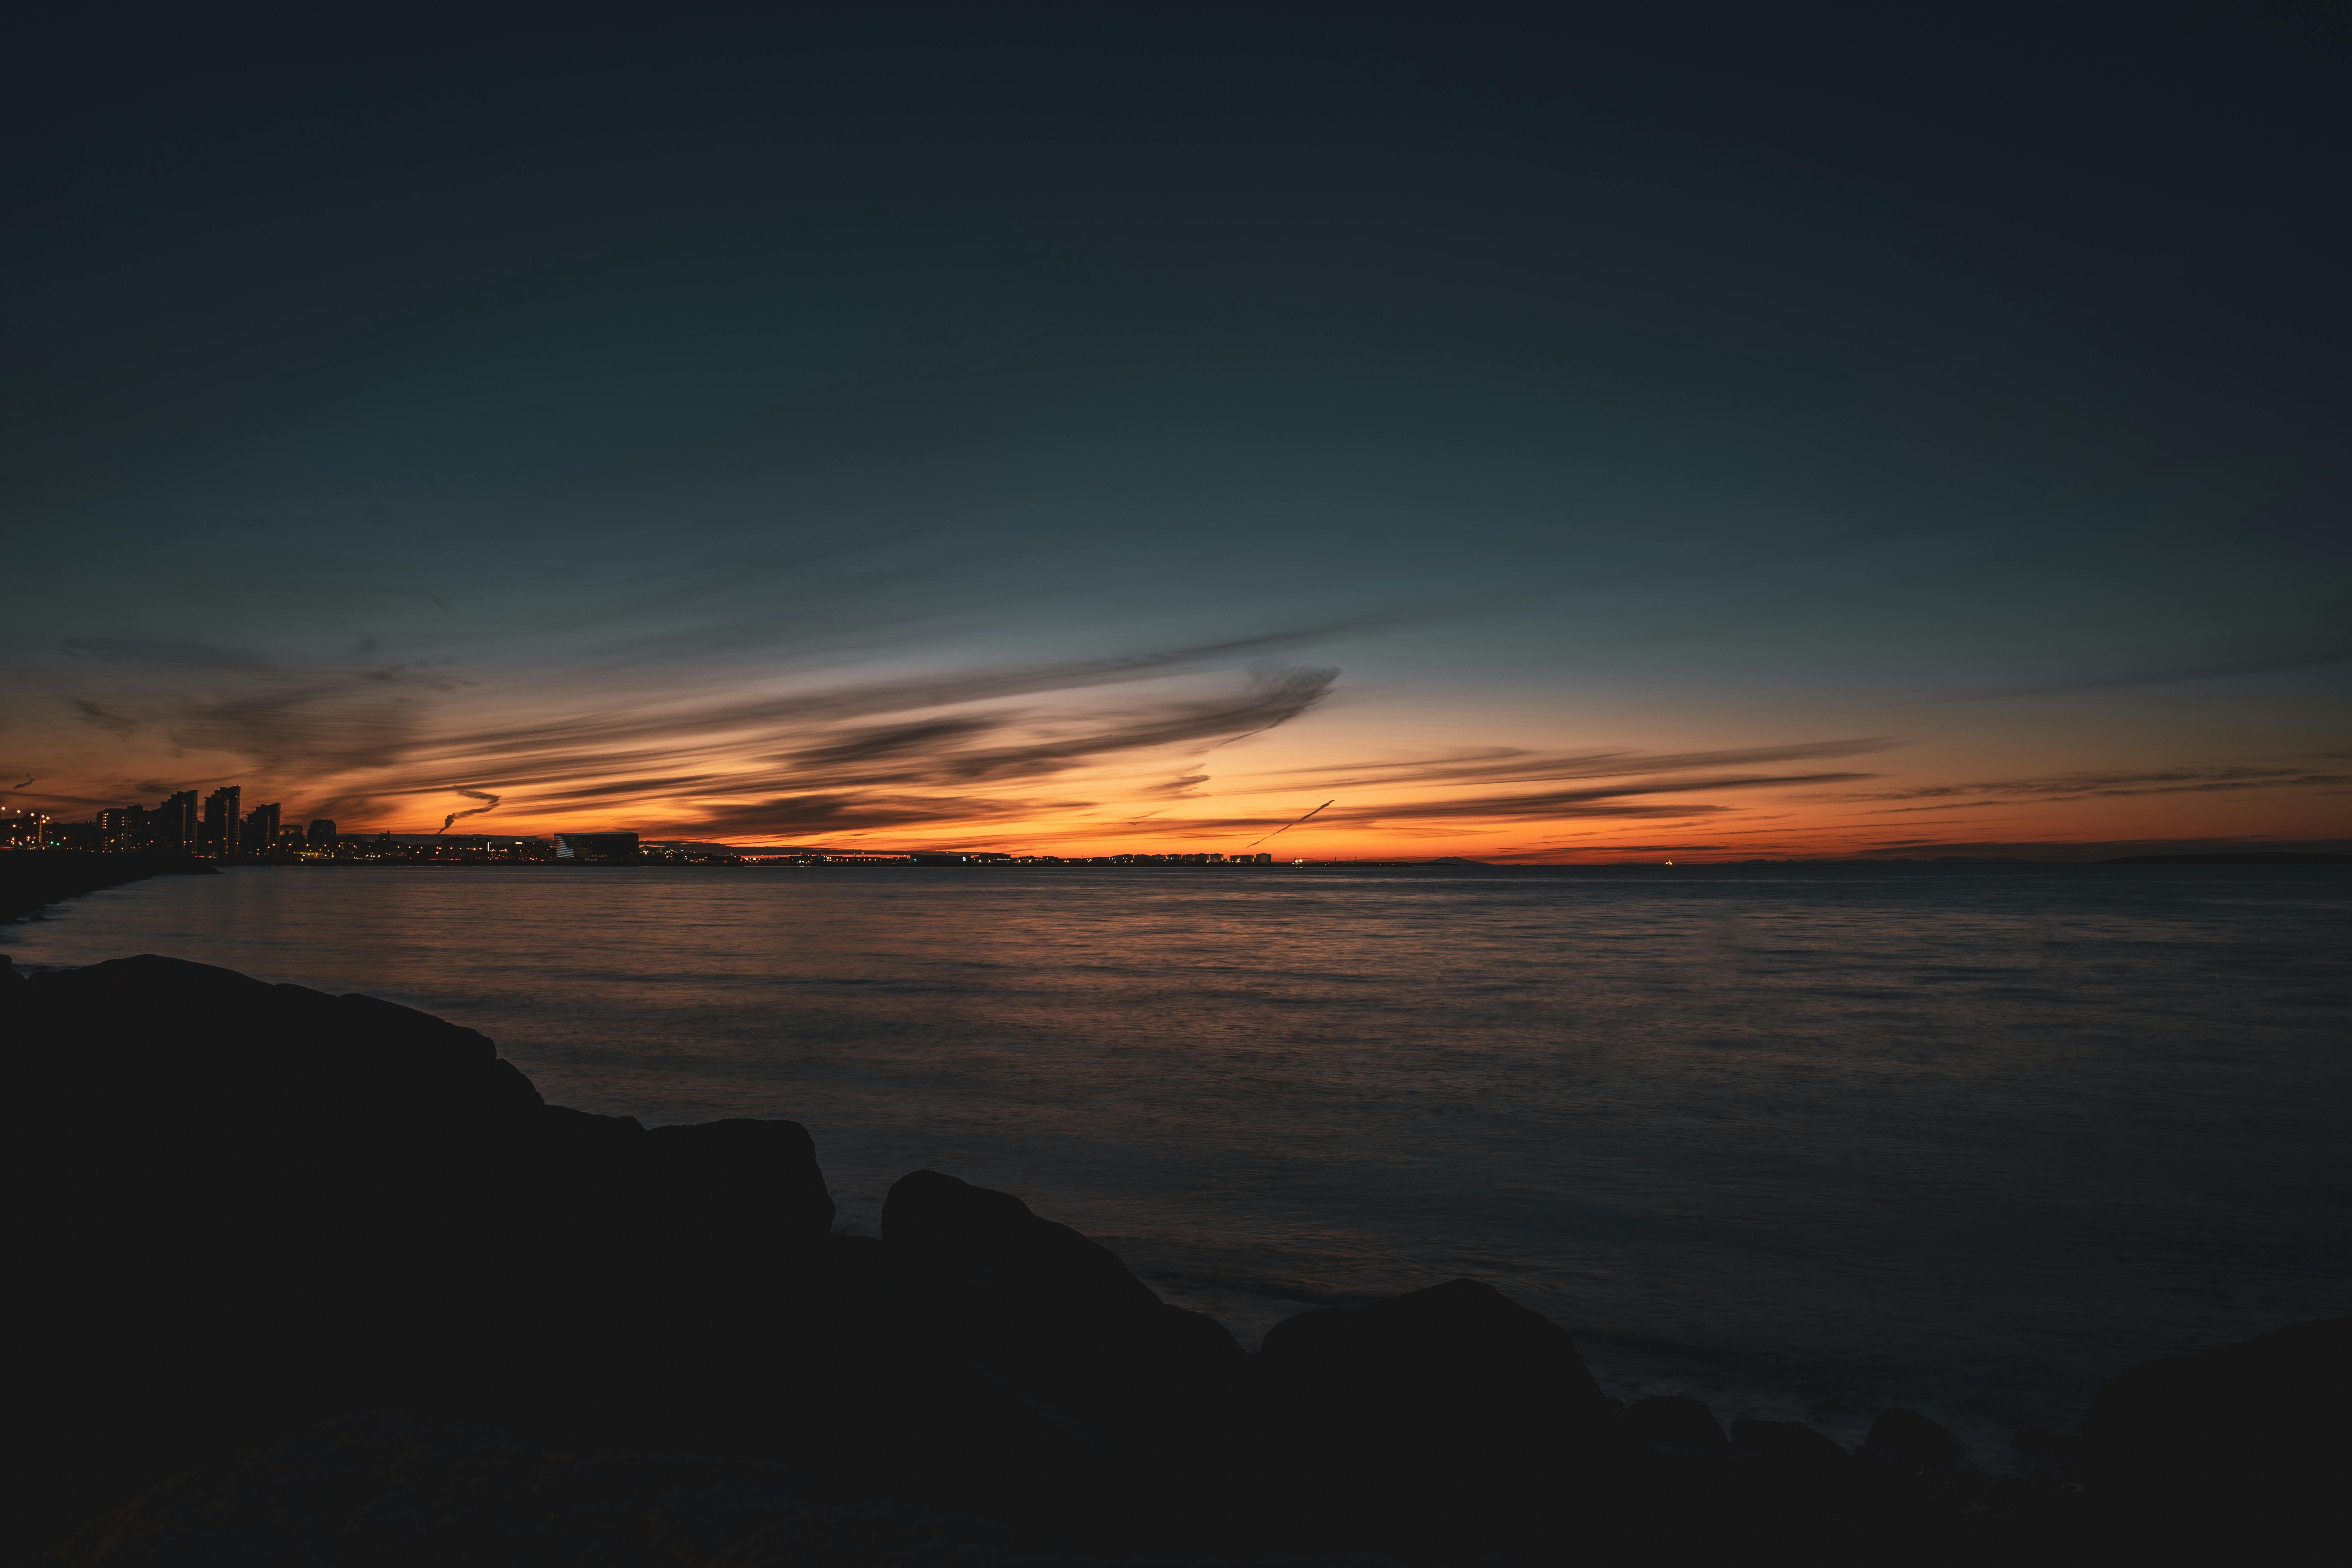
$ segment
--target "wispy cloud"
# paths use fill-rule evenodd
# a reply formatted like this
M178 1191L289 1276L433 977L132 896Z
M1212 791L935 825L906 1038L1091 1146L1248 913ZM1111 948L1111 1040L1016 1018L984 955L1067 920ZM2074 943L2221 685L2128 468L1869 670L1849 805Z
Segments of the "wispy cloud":
M2290 839L2261 835L2109 840L2075 840L2054 834L2040 837L2001 840L1895 839L1854 847L1863 853L1887 853L1915 856L1927 851L1958 856L2012 856L2041 859L2087 860L2142 854L2192 854L2244 851L2342 854L2352 851L2352 839Z
M1089 804L1037 797L1045 781L1090 769L1147 767L1152 779L1120 781L1126 799L1189 797L1209 780L1199 760L1220 746L1294 721L1330 695L1337 669L1260 665L1235 687L1204 692L1198 679L1382 620L1377 614L1222 640L1060 661L973 667L867 679L806 681L747 696L737 680L726 695L696 701L670 690L509 722L449 723L444 715L516 706L489 690L454 709L446 700L467 684L449 666L391 663L366 642L344 657L303 666L225 645L87 637L60 646L67 671L86 668L89 690L62 695L78 723L120 736L149 731L179 752L220 752L241 762L231 776L266 776L311 785L313 809L345 816L448 792L501 800L505 812L585 808L648 810L694 830L778 831L825 824L981 821Z
M702 829L721 837L762 835L809 839L876 829L915 830L938 829L950 825L961 829L1021 823L1042 813L1082 809L1087 802L966 796L940 797L870 795L814 794L759 801L711 805L695 818Z
M1599 816L1618 817L1696 816L1730 809L1712 804L1641 805L1616 804L1636 797L1773 787L1789 787L1862 780L1874 775L1853 773L1652 778L1607 787L1504 796L1485 796L1387 803L1340 809L1333 817L1365 825L1479 817L1499 821Z
M67 699L68 705L75 712L79 722L116 734L130 734L139 728L138 721L111 710L94 700L79 697Z
M180 751L224 753L242 758L247 770L312 778L389 766L400 761L423 732L425 696L454 690L462 684L443 668L420 664L382 662L364 642L351 656L308 664L286 664L249 649L194 642L122 638L81 638L59 644L72 679L104 689L104 699L73 692L63 699L79 723L121 736L151 730Z
M369 643L307 666L212 644L89 639L66 648L70 668L133 672L119 699L94 672L91 693L68 699L81 724L114 734L157 733L180 747L242 759L241 776L321 782L303 804L316 814L363 821L390 810L447 826L492 808L520 822L613 820L664 836L781 841L981 842L1060 837L1162 839L1173 834L1227 849L1271 834L1315 802L1333 798L1291 837L1325 830L1369 839L1538 838L1571 854L1564 830L1669 832L1679 824L1719 845L1741 836L1803 834L1802 822L1833 803L1851 829L1878 815L1978 816L1988 808L2156 794L2352 786L2339 756L2147 770L2089 771L1956 783L1911 783L1835 765L1905 744L1887 734L1671 751L1496 745L1212 776L1219 749L1307 718L1339 689L1337 668L1265 661L1364 624L1361 619L1095 657L819 679L784 668L750 690L739 680L683 691L616 682L605 701L562 708L461 680L454 665L394 662Z
M206 643L153 639L98 637L64 639L58 648L70 658L106 664L128 664L193 672L265 672L276 668L268 658L253 650Z
M1677 753L1645 753L1624 749L1552 755L1503 746L1465 750L1437 757L1322 765L1255 776L1320 778L1331 787L1382 787L1408 784L1462 784L1536 782L1678 772L1685 770L1852 756L1882 752L1906 743L1896 737L1864 738Z
M2095 677L2017 684L1962 694L1952 700L1979 700L2005 698L2067 695L2168 685L2304 668L2352 661L2352 637L2339 635L2315 646L2273 650L2230 658L2147 667Z
M1072 702L1069 690L1158 680L1235 652L1261 650L1272 638L1046 668L979 671L804 690L768 700L567 717L506 731L474 730L446 739L416 738L404 751L404 777L351 788L350 802L479 790L505 795L507 809L655 810L664 831L771 835L1000 821L1087 808L1092 801L1035 795L1038 786L1067 773L1150 760L1160 779L1121 782L1123 799L1192 795L1209 775L1181 764L1223 744L1291 721L1324 700L1339 678L1336 668L1261 668L1227 692L1160 695L1122 702ZM925 710L1011 696L1051 697L1053 700L944 712ZM920 716L857 723L908 711Z
M415 694L385 691L380 684L362 678L307 683L224 698L198 698L186 704L184 716L166 731L176 744L187 750L233 752L247 758L257 769L299 776L333 775L355 769L384 766L399 761L418 740L421 714Z
M698 704L660 703L624 712L589 712L534 724L456 733L439 739L420 754L420 760L447 762L576 755L574 749L673 745L680 736L735 738L765 730L782 748L828 724L1054 692L1082 690L1245 663L1329 634L1321 627L1171 649L1049 664L960 670L923 676L803 688L768 696Z
M2302 789L2340 787L2352 784L2352 774L2292 766L2221 765L2133 772L2084 772L2030 778L1947 784L1924 784L1883 791L1841 795L1826 798L1855 802L1936 800L1942 805L1894 807L1891 812L1954 808L1972 797L1993 797L1983 804L2105 798L2158 794L2216 793L2273 788Z

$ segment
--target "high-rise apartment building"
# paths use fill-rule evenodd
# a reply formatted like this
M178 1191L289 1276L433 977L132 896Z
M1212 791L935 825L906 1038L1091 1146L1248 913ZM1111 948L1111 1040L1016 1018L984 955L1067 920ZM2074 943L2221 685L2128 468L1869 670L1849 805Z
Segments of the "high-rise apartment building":
M337 838L337 825L333 819L314 819L309 824L306 836L309 843L314 846L331 845Z
M192 790L176 793L153 808L133 805L103 809L96 814L96 842L99 848L121 851L155 849L183 853L197 847L208 819L200 820L197 792ZM231 789L229 811L234 814L236 791Z
M205 799L198 847L222 859L234 859L239 851L241 822L241 787L234 785L218 788Z
M247 854L265 854L276 848L280 836L281 805L278 803L257 805L245 815L242 840L244 852Z
M194 847L198 837L198 798L195 790L175 793L148 814L148 841L151 847L170 850L184 851Z

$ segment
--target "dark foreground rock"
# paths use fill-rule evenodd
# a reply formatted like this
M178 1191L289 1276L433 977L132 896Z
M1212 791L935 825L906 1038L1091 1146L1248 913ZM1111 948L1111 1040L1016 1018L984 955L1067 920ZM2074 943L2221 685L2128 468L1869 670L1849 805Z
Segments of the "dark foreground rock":
M961 1359L1013 1388L1096 1456L1117 1452L1148 1462L1155 1472L1207 1486L1230 1481L1231 1416L1247 1402L1246 1359L1228 1330L1207 1316L1164 1304L1109 1251L1067 1226L1039 1218L1018 1198L922 1170L895 1183L883 1207L883 1236L907 1298L938 1342Z
M2325 1325L2119 1379L2094 1416L2095 1486L2086 1506L2062 1436L2041 1477L1995 1481L1962 1468L1951 1436L1915 1413L1887 1412L1856 1457L1801 1426L1717 1419L1696 1401L1651 1400L1612 1412L1563 1329L1480 1283L1455 1279L1370 1306L1302 1313L1248 1356L1214 1321L1163 1304L1107 1249L1005 1194L920 1171L892 1189L881 1239L839 1236L812 1142L793 1122L740 1120L664 1130L551 1106L481 1036L411 1010L151 956L22 978L0 966L0 1021L18 1109L20 1281L11 1412L21 1438L10 1559L79 1564L846 1564L1382 1558L1402 1563L1689 1562L1797 1553L1822 1563L2073 1561L2129 1536L2119 1508L2233 1520L2245 1539L2291 1521L2344 1451L2313 1370L2342 1336ZM2264 1486L2181 1482L2252 1421Z
M819 1478L789 1467L750 1460L648 1454L572 1455L482 1427L406 1413L369 1411L245 1453L220 1466L175 1478L108 1510L55 1552L56 1561L109 1568L291 1568L332 1563L343 1568L1084 1568L1088 1561L1025 1552L989 1521L882 1500L828 1497ZM1387 1568L1383 1558L1265 1563L1262 1568Z
M1914 1471L1953 1468L1960 1464L1965 1457L1964 1446L1951 1433L1918 1412L1894 1406L1881 1413L1874 1420L1856 1457L1874 1463Z
M1274 1326L1258 1356L1265 1391L1282 1416L1294 1483L1362 1517L1391 1511L1388 1498L1400 1472L1424 1494L1444 1495L1464 1512L1497 1521L1528 1509L1566 1511L1612 1467L1608 1405L1564 1329L1483 1284L1460 1279L1361 1308L1313 1310ZM1450 1532L1443 1520L1399 1519L1398 1526L1428 1550L1443 1551Z
M2352 1317L2300 1324L2201 1353L2165 1358L2127 1370L2098 1392L2084 1419L2083 1454L2086 1482L2116 1506L2116 1532L2128 1542L2177 1548L2189 1542L2233 1552L2252 1539L2326 1542L2322 1561L2344 1551L2343 1500L2352 1478Z

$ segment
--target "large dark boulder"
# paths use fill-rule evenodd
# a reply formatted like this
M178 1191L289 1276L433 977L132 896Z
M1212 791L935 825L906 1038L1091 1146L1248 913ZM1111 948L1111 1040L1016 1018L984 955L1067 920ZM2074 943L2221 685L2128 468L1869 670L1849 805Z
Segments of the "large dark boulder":
M2205 1352L2164 1358L2126 1370L2097 1393L2084 1418L2083 1449L2086 1483L2116 1530L2127 1535L2143 1529L2183 1542L2290 1542L2317 1531L2338 1531L2342 1495L2352 1460L2352 1317L2294 1325Z
M1095 1321L1146 1314L1160 1305L1157 1296L1132 1275L1113 1253L1068 1226L1039 1218L1017 1197L924 1169L893 1184L881 1216L884 1238L918 1266L955 1288L1020 1312Z
M1414 1552L1451 1552L1466 1519L1482 1519L1507 1532L1579 1504L1604 1488L1600 1470L1609 1407L1565 1330L1485 1284L1458 1279L1356 1309L1315 1309L1270 1329L1259 1354L1270 1407L1260 1443L1299 1500L1334 1522L1355 1520L1413 1542Z
M1647 1447L1690 1454L1719 1454L1727 1447L1727 1438L1717 1418L1704 1402L1688 1396L1646 1396L1616 1414L1616 1424L1627 1440Z
M817 1163L814 1142L800 1123L731 1118L717 1122L656 1128L642 1142L642 1178L644 1196L665 1225L700 1236L718 1234L740 1246L828 1234L836 1210Z
M152 954L38 974L7 992L13 1074L26 1091L56 1093L52 1111L78 1124L127 1117L186 1140L297 1121L319 1131L315 1142L331 1146L359 1130L373 1137L391 1128L440 1131L527 1115L542 1102L530 1083L480 1034L380 999L262 983L225 969ZM330 1106L338 1113L335 1132L320 1128L317 1112ZM299 1135L302 1127L286 1127L278 1137Z
M804 1131L789 1122L737 1122L648 1133L633 1121L551 1109L483 1035L385 1001L262 983L216 967L146 955L0 983L1 1058L17 1102L19 1313L26 1355L13 1390L20 1430L37 1433L31 1489L64 1520L232 1447L353 1410L396 1405L541 1424L556 1436L717 1447L752 1442L740 1400L722 1396L749 1372L782 1378L772 1346L846 1342L840 1324L877 1321L839 1289L807 1289L806 1250L824 1243L832 1208ZM688 1268L661 1262L683 1236L701 1256Z
M740 1540L809 1509L806 1477L784 1466L698 1457L568 1454L517 1436L424 1415L371 1411L273 1439L119 1501L50 1556L58 1568L404 1568L428 1563L454 1568L673 1568L706 1563Z
M1163 1303L1111 1251L1066 1226L1037 1216L1018 1198L929 1170L901 1177L887 1195L882 1233L933 1333L1068 1423L1089 1445L1139 1455L1156 1466L1190 1465L1184 1456L1205 1458L1203 1423L1232 1413L1245 1360L1230 1332L1212 1318Z
M1831 1438L1802 1423L1738 1417L1731 1424L1730 1439L1733 1455L1753 1472L1775 1479L1791 1476L1820 1473L1842 1468L1847 1458L1846 1451Z
M526 1436L413 1412L367 1412L277 1438L118 1502L47 1557L53 1568L1116 1568L1099 1559L1060 1557L1013 1538L997 1523L892 1500L830 1496L819 1478L788 1466L702 1456L632 1453L583 1455L552 1449ZM1266 1562L1255 1568L1391 1568L1383 1558ZM1160 1559L1155 1568L1252 1568L1247 1564Z
M1906 1407L1888 1407L1875 1418L1856 1458L1874 1464L1906 1469L1931 1469L1958 1466L1965 1457L1965 1447L1957 1436L1930 1418Z
M1261 1357L1301 1391L1348 1408L1440 1424L1474 1438L1483 1431L1537 1436L1585 1431L1607 1413L1607 1403L1564 1329L1480 1282L1457 1279L1360 1308L1314 1310L1277 1323L1265 1337Z

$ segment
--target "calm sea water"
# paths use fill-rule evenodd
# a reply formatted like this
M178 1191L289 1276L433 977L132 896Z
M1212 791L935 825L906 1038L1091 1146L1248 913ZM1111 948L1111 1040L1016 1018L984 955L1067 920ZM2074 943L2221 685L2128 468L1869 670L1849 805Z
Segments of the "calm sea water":
M751 1114L806 1122L851 1228L872 1228L890 1180L924 1165L1009 1191L1111 1246L1168 1298L1218 1313L1248 1340L1282 1315L1469 1275L1569 1325L1615 1392L1698 1392L1727 1412L1801 1415L1843 1434L1891 1402L1929 1409L1986 1447L2020 1423L2070 1426L2095 1385L2126 1363L2347 1310L2349 874L2334 868L2116 868L2059 876L1821 879L1672 873L1517 878L1365 872L310 868L158 879L84 898L4 936L20 964L71 964L148 951L405 1003L487 1032L552 1101L661 1122Z

